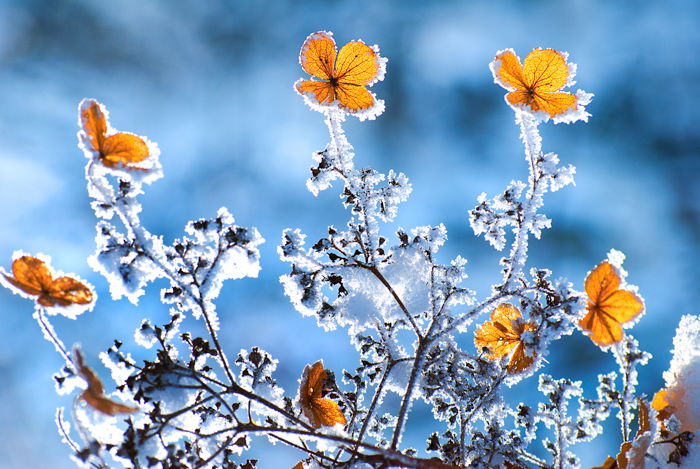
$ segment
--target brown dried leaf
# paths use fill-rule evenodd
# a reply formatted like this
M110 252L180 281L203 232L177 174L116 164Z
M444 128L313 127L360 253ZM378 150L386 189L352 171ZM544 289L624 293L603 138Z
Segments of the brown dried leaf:
M85 364L82 354L77 347L74 351L75 360L80 376L87 382L88 388L81 394L80 398L86 402L89 406L98 411L107 415L113 416L119 414L138 412L139 408L119 403L105 396L102 382L92 369Z
M305 415L315 429L324 426L332 426L338 423L346 425L347 421L343 413L336 402L326 398L322 398L324 384L328 376L321 360L314 364L306 366L302 375L299 393L300 397L300 405Z

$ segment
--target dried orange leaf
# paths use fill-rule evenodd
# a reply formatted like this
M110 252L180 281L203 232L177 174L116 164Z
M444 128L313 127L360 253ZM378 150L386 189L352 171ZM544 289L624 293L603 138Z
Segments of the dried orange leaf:
M338 423L345 425L347 424L346 418L336 402L322 397L325 384L328 377L327 370L324 369L322 360L311 365L307 365L302 375L299 393L300 397L300 404L303 412L314 428L319 428L322 426L333 426Z
M657 419L660 421L666 420L673 414L674 410L673 406L671 406L667 399L668 395L668 391L665 389L660 389L654 396L651 405L657 412Z
M617 461L616 459L609 456L608 456L602 465L591 468L594 469L618 469Z
M119 165L126 166L143 161L149 156L149 150L144 140L135 135L126 133L118 133L105 138L101 151L103 164L112 167Z
M312 96L319 104L332 104L335 100L335 88L329 83L324 81L306 80L297 81L296 88L301 95Z
M138 407L134 407L119 403L106 397L104 395L92 393L90 390L86 390L81 394L81 398L92 408L104 414L112 416L120 414L134 413L140 409Z
M577 95L560 91L568 84L570 71L566 60L567 56L563 53L552 49L533 49L524 60L524 65L520 63L519 58L510 50L503 51L496 56L492 65L497 82L511 92L507 94L506 99L515 108L525 107L534 112L545 112L552 118L577 108Z
M337 101L340 107L351 114L371 109L377 102L373 94L364 88L383 78L384 68L384 60L379 56L378 51L360 41L349 42L338 51L331 32L319 31L308 36L301 48L299 59L303 69L319 80L299 80L295 85L296 91L321 105L330 105Z
M80 375L87 383L88 387L79 397L91 407L96 410L107 415L113 416L119 414L136 412L140 408L119 403L105 396L102 382L92 369L85 364L82 354L77 347L74 351L75 361Z
M634 293L628 290L620 289L621 279L619 272L613 265L605 260L589 273L585 281L585 289L588 296L587 314L579 323L583 330L588 332L591 339L599 346L604 347L620 341L623 336L622 324L631 321L643 311L643 301Z
M302 461L300 461L295 464L292 469L304 469L304 466Z
M510 359L506 367L508 373L518 373L529 367L534 361L535 356L525 355L525 347L522 341L522 334L527 331L535 331L534 323L523 321L521 312L514 305L503 303L493 310L490 316L490 320L482 324L476 331L474 342L477 349L488 348L489 352L486 357L492 360L499 360L511 354Z
M620 469L627 469L629 462L627 457L627 453L632 447L632 442L624 442L620 447L620 451L616 458L617 466Z
M381 66L377 54L373 48L359 41L352 41L343 46L338 55L335 66L334 77L341 83L354 86L366 86L372 84L377 78L380 72Z
M90 304L94 298L92 290L85 284L70 276L64 276L54 279L50 268L42 259L25 255L14 260L12 264L12 276L3 274L6 280L13 286L29 295L37 297L36 301L42 306L48 307L59 306L65 307L73 304L84 305Z
M80 120L82 131L87 138L91 151L98 155L98 160L104 165L110 168L122 167L127 169L144 170L147 169L134 165L147 159L150 155L149 147L143 138L129 133L121 132L109 134L110 129L103 105L94 100L86 100L81 104L80 115Z
M368 90L361 86L340 82L335 88L336 96L345 109L355 112L363 109L367 109L374 105L374 97Z
M304 71L311 75L322 80L329 80L333 75L337 52L336 49L336 44L330 33L323 31L319 31L308 36L302 46L300 53L299 60Z

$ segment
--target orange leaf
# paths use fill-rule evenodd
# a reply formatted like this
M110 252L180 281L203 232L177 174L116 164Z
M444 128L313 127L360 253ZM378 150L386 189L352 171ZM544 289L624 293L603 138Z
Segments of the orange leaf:
M518 373L528 368L534 361L535 356L525 355L525 347L522 341L522 334L526 331L535 331L535 324L531 322L524 322L520 311L514 305L503 303L493 310L490 316L490 320L482 324L476 331L474 342L477 349L488 348L490 353L486 357L492 360L499 360L511 354L506 368L509 373Z
M105 138L101 152L103 164L110 167L114 167L118 165L126 166L143 161L149 156L149 150L144 140L135 135L126 133L118 133Z
M620 469L627 469L629 462L627 457L627 453L632 447L632 442L627 441L623 443L620 447L620 451L616 457L617 467Z
M300 397L300 404L304 414L311 423L314 428L319 428L322 426L333 426L338 423L345 425L347 424L346 418L336 402L322 397L326 381L328 377L328 372L324 369L322 360L312 365L307 365L303 371L299 393Z
M605 260L589 273L585 281L585 289L589 299L587 307L588 313L579 323L583 330L589 332L589 336L599 347L604 347L620 341L623 336L622 324L631 321L642 312L644 306L642 301L635 293L620 288L621 278L617 269Z
M609 456L608 456L602 465L600 466L593 467L592 469L618 469L617 461L616 459Z
M303 465L302 461L300 461L295 464L292 469L304 469L304 465Z
M673 413L675 409L668 401L668 391L665 389L660 389L654 396L651 405L657 412L657 420L662 421L668 419Z
M129 133L121 132L109 134L110 130L105 110L103 105L94 100L84 100L80 109L80 121L82 128L82 133L87 139L91 151L97 154L100 162L111 169L119 167L136 170L146 170L148 169L134 165L145 160L150 156L149 147L143 138Z
M88 388L79 397L91 407L96 410L107 415L113 416L119 414L136 412L140 408L122 404L112 400L104 395L104 389L101 381L91 368L86 365L80 350L76 348L74 351L76 365L78 366L78 371L81 376L88 384Z
M86 305L92 302L94 297L92 290L87 286L73 277L65 276L54 279L51 270L44 261L35 257L25 255L14 260L12 264L12 276L3 273L6 280L13 286L29 295L37 297L36 301L42 306L48 307L59 306L68 306L72 304Z
M570 73L566 54L552 49L535 49L526 56L523 66L513 51L507 50L500 53L495 57L492 66L497 83L512 92L507 94L506 99L515 108L523 107L535 112L545 112L552 118L577 108L577 95L561 91L568 83Z
M300 80L294 85L297 91L319 105L331 105L336 102L344 110L352 114L371 109L377 104L376 97L365 88L382 79L384 71L384 60L378 55L378 50L359 41L349 42L338 51L331 32L319 31L308 36L301 48L299 59L303 69L319 80Z

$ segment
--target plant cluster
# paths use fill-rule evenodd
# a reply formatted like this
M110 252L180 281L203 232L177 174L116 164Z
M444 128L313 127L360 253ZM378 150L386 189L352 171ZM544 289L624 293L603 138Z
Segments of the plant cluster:
M329 226L323 238L309 242L300 228L284 229L277 252L290 271L279 280L295 309L327 330L344 328L357 352L357 367L339 371L320 360L301 369L298 390L283 389L274 377L279 361L259 346L237 352L223 350L218 337L220 327L234 319L217 315L215 302L225 281L257 276L261 267L258 246L264 241L257 229L237 225L227 209L187 224L184 236L169 245L141 224L138 196L163 174L157 146L146 138L111 128L105 105L88 98L79 104L79 145L85 155L87 188L97 220L96 252L87 262L107 279L113 300L125 297L136 305L147 284L161 278L169 284L160 294L171 315L162 325L147 317L136 327L135 343L153 351L148 360L136 361L121 338L98 356L111 373L114 383L104 384L89 364L94 354L65 346L49 320L53 314L75 319L96 304L93 286L74 276L52 271L49 257L16 252L11 267L0 279L6 287L35 301L34 318L66 363L53 377L59 394L76 394L69 415L60 407L55 415L59 432L80 467L255 469L257 462L245 455L260 437L299 449L299 460L293 468L541 468L579 467L574 445L600 436L603 422L613 411L620 423L620 448L619 454L602 461L601 468L700 467L700 401L696 398L700 377L700 317L684 316L674 343L674 357L663 388L651 399L637 392L637 369L651 358L626 330L646 312L637 288L626 283L623 254L614 250L587 274L582 291L549 270L528 265L528 244L552 223L541 211L545 195L573 184L575 168L562 164L556 154L543 151L539 127L548 121L570 123L589 119L585 107L593 96L583 91L569 92L576 70L565 52L535 48L522 62L511 49L498 52L490 66L495 81L506 89L505 101L514 111L529 172L528 181L513 181L497 195L481 194L468 219L475 234L506 255L500 260L501 279L486 293L468 289L466 259L459 257L440 264L437 251L448 241L444 224L387 233L385 228L412 191L407 175L356 166L356 156L342 126L347 116L371 120L382 114L385 104L367 89L384 77L386 62L376 47L352 40L338 51L331 33L321 31L308 36L300 52L301 67L313 78L296 81L295 90L325 118L330 142L315 154L307 187L314 195L340 182L340 198L350 217L344 227ZM542 373L552 343L580 330L596 345L611 354L619 370L601 374L597 386ZM419 399L431 407L435 424L425 432L425 448L410 448L401 442L414 405ZM503 400L501 388L535 378L543 400L535 407ZM182 320L189 316L203 324L200 330L182 330ZM393 392L399 396L397 407L385 397ZM540 443L547 452L539 453L533 448Z

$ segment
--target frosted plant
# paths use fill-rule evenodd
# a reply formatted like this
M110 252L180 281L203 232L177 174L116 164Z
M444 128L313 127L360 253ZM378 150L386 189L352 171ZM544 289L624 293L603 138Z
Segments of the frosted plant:
M498 195L481 194L468 216L472 230L499 251L507 250L498 267L503 277L485 293L469 289L466 258L459 256L444 264L437 261L439 249L448 241L443 224L385 232L412 191L407 175L390 170L386 175L360 165L342 126L348 116L371 121L382 114L385 103L367 89L384 78L387 61L376 47L352 40L338 51L331 33L321 31L308 36L300 52L301 67L313 78L296 81L295 89L313 109L322 114L330 136L326 148L315 153L307 188L315 195L338 184L341 202L350 213L344 227L329 226L324 236L309 243L301 228L284 228L278 251L291 270L279 279L294 308L326 330L345 328L358 354L355 368L335 371L321 359L301 370L298 389L282 389L275 375L279 361L260 346L234 351L223 350L217 332L234 319L217 315L215 302L225 281L257 276L260 269L258 246L264 241L256 229L237 225L225 207L214 216L187 223L184 236L168 245L141 223L138 196L163 174L157 145L146 138L112 128L104 105L88 98L79 105L79 145L87 158L86 179L97 221L96 252L87 262L107 279L113 299L125 297L136 305L150 281L166 279L160 300L171 316L163 325L146 316L135 328L133 343L120 339L98 357L111 372L112 382L104 383L90 366L95 356L75 345L70 353L48 319L57 313L73 320L96 303L92 286L74 276L53 272L48 257L15 252L11 270L0 275L2 285L36 302L35 316L44 334L66 362L54 377L59 394L77 394L68 414L62 407L55 413L59 432L80 467L255 469L257 462L246 453L261 437L300 451L294 469L342 468L369 469L396 467L430 469L504 467L510 469L579 467L576 445L601 435L603 422L614 409L620 424L620 435L605 435L620 442L620 453L603 461L602 468L696 467L700 459L697 362L700 355L700 319L684 316L674 343L674 356L662 389L650 400L637 394L638 368L651 358L628 331L646 312L637 288L627 283L623 254L614 250L586 275L582 292L546 268L529 265L528 244L553 222L542 212L545 195L572 184L575 169L543 150L538 127L548 121L570 123L589 119L585 107L593 96L583 91L569 93L576 70L565 52L535 48L522 63L512 50L499 51L491 65L494 81L508 90L504 100L513 108L529 172L528 181L513 181ZM618 370L600 374L593 399L591 384L541 373L552 343L579 329L597 346L612 353ZM425 448L409 448L402 442L418 400L431 407L434 421L417 429L425 439ZM545 400L534 406L504 400L501 388L536 378ZM136 361L130 352L132 344L152 351L146 360ZM190 316L201 326L183 330L185 317ZM549 456L541 457L533 445L543 445Z

